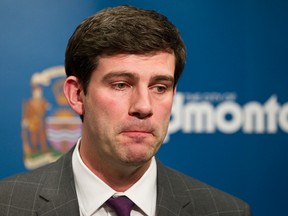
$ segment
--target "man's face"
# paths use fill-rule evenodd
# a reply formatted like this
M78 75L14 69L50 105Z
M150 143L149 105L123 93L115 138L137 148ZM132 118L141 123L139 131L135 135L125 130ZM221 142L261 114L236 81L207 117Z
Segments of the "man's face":
M89 154L92 160L101 161L105 160L114 163L119 163L136 165L140 165L150 160L156 153L165 137L170 118L171 111L174 93L174 79L175 59L175 55L165 52L160 52L153 55L140 55L124 54L99 58L98 68L93 72L87 91L87 95L82 94L84 120L82 142L83 148L89 147Z

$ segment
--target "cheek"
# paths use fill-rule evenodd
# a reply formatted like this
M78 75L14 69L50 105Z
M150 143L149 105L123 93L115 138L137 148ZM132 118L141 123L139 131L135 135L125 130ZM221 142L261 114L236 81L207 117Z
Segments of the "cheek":
M161 104L161 105L163 108L161 109L165 110L166 113L170 113L172 109L173 101L173 97L172 97L168 99Z
M95 103L94 107L93 104L91 107L97 112L96 115L99 115L100 118L104 116L108 116L110 118L114 116L116 116L116 117L121 113L123 112L124 106L123 100L116 98L112 98L104 94L102 94L95 97Z
M161 119L166 123L168 124L170 120L170 116L172 108L172 101L167 101L167 102L159 104L156 109L157 109L159 121Z

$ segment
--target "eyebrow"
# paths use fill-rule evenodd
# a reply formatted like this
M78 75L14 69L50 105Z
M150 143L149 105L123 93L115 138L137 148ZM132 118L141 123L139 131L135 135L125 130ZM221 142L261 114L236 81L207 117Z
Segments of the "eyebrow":
M174 83L174 77L173 76L165 75L157 75L153 77L152 76L152 80L157 82L158 81L168 81Z
M118 71L116 72L111 72L105 75L102 79L104 82L111 79L111 78L124 77L128 78L129 79L133 79L137 80L139 79L138 74L130 73L132 72L122 71ZM154 82L161 81L168 81L174 83L174 77L169 75L155 75L154 77L153 75L150 81Z
M123 71L119 71L117 72L111 72L105 75L102 79L104 81L108 80L115 77L117 78L118 77L126 77L132 79L138 77L134 74L129 72Z

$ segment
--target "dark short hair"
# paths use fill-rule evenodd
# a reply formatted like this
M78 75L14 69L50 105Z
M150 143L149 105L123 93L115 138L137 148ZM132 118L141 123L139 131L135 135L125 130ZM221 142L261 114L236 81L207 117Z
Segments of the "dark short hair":
M184 68L186 57L186 51L185 46L177 29L166 17L153 10L147 10L125 5L111 8L107 8L84 20L77 28L69 40L66 51L65 60L65 68L67 77L73 75L77 77L83 86L84 92L86 94L92 73L97 67L99 58L105 56L111 56L119 54L136 54L147 55L162 51L174 53L175 57L175 66L174 79L176 84Z

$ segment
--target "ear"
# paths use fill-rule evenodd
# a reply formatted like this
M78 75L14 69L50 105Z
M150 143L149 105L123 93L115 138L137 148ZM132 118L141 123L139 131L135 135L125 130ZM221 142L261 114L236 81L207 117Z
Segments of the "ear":
M77 114L82 115L84 114L83 97L85 97L82 86L77 77L73 76L68 76L70 77L67 77L64 83L64 94L70 106Z
M173 97L175 95L177 90L177 86L175 86L173 90Z

